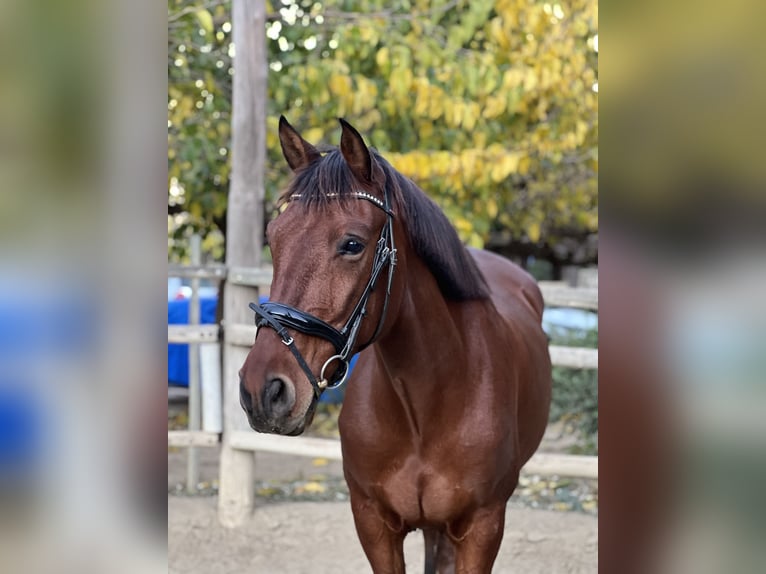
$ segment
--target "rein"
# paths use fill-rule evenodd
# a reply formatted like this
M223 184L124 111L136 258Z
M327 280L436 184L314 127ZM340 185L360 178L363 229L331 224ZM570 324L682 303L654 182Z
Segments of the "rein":
M257 329L266 326L272 328L291 352L311 383L317 399L326 388L333 389L344 383L349 373L349 360L355 345L362 320L366 315L368 300L384 267L388 266L388 278L384 306L375 331L371 338L359 348L358 352L372 344L381 332L386 317L394 272L397 260L393 231L393 213L390 206L387 188L383 200L363 191L353 191L351 197L368 201L385 212L388 216L376 245L371 275L361 296L343 327L339 330L313 315L286 304L276 302L250 303L249 307L255 312ZM323 338L331 343L336 353L326 360L317 379L296 346L293 337L288 333L288 328L311 336ZM325 375L325 370L336 360L342 364L329 381ZM300 199L301 194L293 194L287 201ZM327 197L339 197L338 193L329 193Z

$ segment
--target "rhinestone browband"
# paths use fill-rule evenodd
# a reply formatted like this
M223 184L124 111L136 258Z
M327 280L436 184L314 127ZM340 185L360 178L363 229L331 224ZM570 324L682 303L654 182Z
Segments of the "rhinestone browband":
M360 191L350 192L351 196L359 198L365 199L375 204L382 209L387 212L388 212L383 201L376 197L366 192ZM329 198L339 197L341 194L333 192L334 193L327 193L325 196ZM301 198L303 194L294 194L289 197L290 201Z

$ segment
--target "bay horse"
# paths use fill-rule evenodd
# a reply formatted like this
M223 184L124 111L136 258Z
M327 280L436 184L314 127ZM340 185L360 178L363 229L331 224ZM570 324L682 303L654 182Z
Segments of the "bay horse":
M398 172L343 119L340 147L318 151L281 116L279 134L283 154L295 176L281 197L282 211L266 228L275 267L269 302L251 304L260 330L240 373L240 401L253 430L297 436L309 425L322 390L340 385L348 375L348 358L361 351L347 388L339 421L344 470L357 533L374 573L404 573L403 540L407 532L420 528L425 535L425 572L490 573L503 536L506 504L517 484L520 470L538 447L547 423L551 389L551 368L546 336L541 327L543 301L539 288L525 271L495 254L466 248L441 210L416 184Z

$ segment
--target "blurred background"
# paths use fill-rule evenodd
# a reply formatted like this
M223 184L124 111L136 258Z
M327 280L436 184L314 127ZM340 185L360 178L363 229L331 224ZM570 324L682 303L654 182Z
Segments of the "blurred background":
M0 260L0 572L153 572L166 570L163 421L165 406L164 286L166 270L164 201L165 195L165 10L148 2L0 1ZM158 96L163 103L153 108L148 103Z
M269 126L281 112L313 142L337 143L335 115L347 116L400 170L412 177L445 209L466 241L502 250L534 270L541 260L551 278L566 277L565 265L595 264L592 235L596 232L596 100L609 128L600 137L608 168L599 170L599 472L600 566L607 572L759 572L764 560L764 343L766 339L763 134L766 94L762 3L746 0L728 2L606 2L600 4L605 43L599 47L594 6L575 2L417 3L269 4ZM0 329L0 383L3 442L0 568L5 572L92 572L165 570L164 506L164 430L166 350L160 318L166 309L167 262L187 262L189 233L203 233L205 261L223 260L227 179L228 79L232 56L228 4L153 2L8 0L0 5L0 279L3 302ZM268 147L267 202L287 175L272 139Z

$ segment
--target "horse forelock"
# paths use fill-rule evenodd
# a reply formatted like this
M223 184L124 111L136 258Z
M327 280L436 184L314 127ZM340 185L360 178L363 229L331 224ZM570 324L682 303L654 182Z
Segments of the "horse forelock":
M327 207L331 202L345 204L355 191L362 190L380 196L387 192L393 204L393 210L403 223L413 248L434 276L445 299L458 301L488 298L489 290L486 281L475 261L461 241L454 228L437 204L432 200L412 181L397 171L375 150L370 148L373 157L385 176L386 192L379 185L359 184L338 148L325 148L321 159L296 172L294 178L280 198L280 202L297 201L309 207Z
M279 199L280 203L296 200L310 207L329 205L330 201L343 203L355 191L361 189L371 191L369 186L360 185L357 181L339 150L334 147L327 147L320 149L324 154L321 158L295 173L294 177Z

